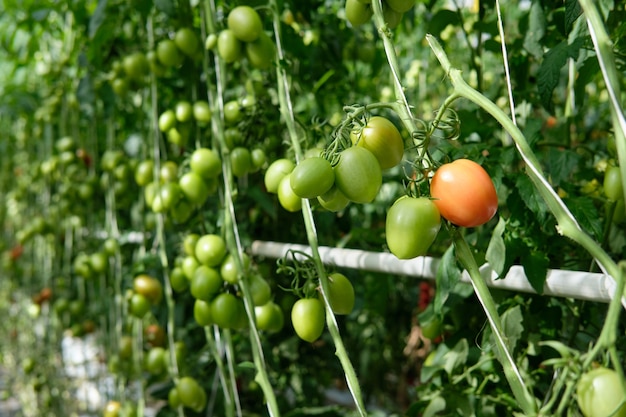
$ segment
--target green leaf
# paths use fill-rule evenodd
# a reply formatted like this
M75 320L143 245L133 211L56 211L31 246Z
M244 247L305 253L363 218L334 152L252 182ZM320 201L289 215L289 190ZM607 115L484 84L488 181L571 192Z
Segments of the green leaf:
M555 46L546 53L538 71L537 78L537 85L542 105L548 110L552 112L552 94L560 79L561 70L566 63L568 58L576 59L581 48L584 42L583 38L578 38L569 44L565 40Z
M441 411L446 411L446 402L444 398L440 396L437 397L433 398L424 411L422 415L424 417L429 417L436 416Z
M566 33L570 32L574 23L582 13L582 9L581 8L578 0L565 0L565 27Z
M573 151L568 149L560 149L552 147L548 150L547 157L546 168L551 182L555 187L560 185L565 180L569 179L572 174L579 164L581 157L580 155Z
M486 253L486 259L494 272L500 277L503 272L505 267L506 253L506 248L503 236L506 225L505 219L501 217L492 234Z
M529 255L523 259L523 267L527 278L534 290L539 294L543 294L544 286L547 276L549 260L545 254L537 251L531 251Z
M169 16L174 16L176 11L176 8L172 0L154 0L154 4L157 10L158 10L164 13Z
M603 233L603 226L601 218L592 198L585 196L578 197L569 197L564 199L565 202L574 216L578 221L581 227L585 230L590 233L598 239L600 239Z
M522 200L528 209L540 217L540 219L544 218L547 211L547 206L537 191L531 179L525 175L518 175L515 186L519 193Z
M468 357L469 349L468 343L466 338L461 338L457 344L451 350L444 355L445 364L444 367L445 371L450 375L454 373L455 369L463 366L466 362Z
M96 8L89 22L89 37L93 38L104 21L106 16L107 0L99 0Z
M422 417L432 417L437 415L441 411L445 411L446 407L446 400L442 397L434 397L423 412Z
M543 47L540 41L545 36L546 20L542 6L539 1L533 1L530 8L528 17L529 21L528 28L524 38L524 48L534 56L539 59L543 54Z
M460 280L461 276L461 271L457 264L457 263L453 244L445 252L437 269L436 278L436 291L433 303L434 313L437 315L441 314L443 306L451 292Z
M518 304L514 307L509 309L504 313L502 314L501 319L502 327L505 334L505 340L510 351L513 352L524 331L522 311Z

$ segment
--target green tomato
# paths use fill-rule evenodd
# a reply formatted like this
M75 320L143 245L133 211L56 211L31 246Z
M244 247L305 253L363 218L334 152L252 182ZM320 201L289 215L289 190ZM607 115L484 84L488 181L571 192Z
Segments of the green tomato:
M149 312L151 307L150 303L146 297L141 294L134 293L129 301L129 313L135 317L142 318Z
M216 269L201 264L195 271L190 287L190 292L194 298L209 301L220 291L223 285L223 280L222 278Z
M185 376L186 377L181 377L176 385L180 402L184 406L198 412L202 411L206 405L207 399L205 391L197 381L197 380L191 377Z
M144 160L139 163L135 169L135 173L134 177L137 184L142 187L146 186L153 181L154 175L154 161L150 160Z
M404 143L401 134L395 125L389 120L380 116L373 116L368 121L366 126L359 131L353 131L350 135L352 143L365 148L372 152L377 159L380 165L382 170L388 169L396 166L401 162L404 152Z
M231 284L236 284L239 279L239 273L235 259L235 256L230 253L225 257L220 267L220 273L223 279L227 282ZM250 264L250 258L246 253L242 253L242 260L245 271L243 271L244 275L249 270Z
M144 366L147 371L153 375L160 375L164 373L166 369L165 356L165 349L161 347L152 347L148 352L145 358Z
M329 274L329 288L328 301L334 313L338 315L346 315L351 313L354 307L355 301L355 295L353 286L348 278L342 274L337 272Z
M160 41L157 45L156 53L158 61L162 64L167 67L177 67L181 65L184 59L174 41L169 39L165 39Z
M237 6L229 12L227 19L227 25L237 39L243 42L255 42L263 32L262 22L257 12L252 8L248 6Z
M194 305L194 318L197 323L201 326L208 326L214 323L211 312L211 303L207 301L200 299L196 299Z
M174 111L170 109L166 110L159 116L158 123L159 130L162 132L166 132L170 130L176 126L176 115Z
M196 244L195 251L195 257L200 263L211 267L217 267L223 260L227 253L226 245L224 240L221 236L213 234L207 234L199 238Z
M622 181L620 167L609 165L606 170L603 185L604 192L607 198L612 201L616 201L623 200L624 196L622 186Z
M257 40L245 44L245 53L248 60L253 67L263 70L269 69L274 61L275 53L275 46L270 37L263 32L262 32Z
M318 339L322 335L325 324L325 312L323 302L316 298L304 298L296 301L293 306L291 312L291 318L294 329L296 333L301 339L311 343Z
M335 184L340 191L351 201L358 203L369 203L375 198L382 184L382 174L380 165L377 159L370 151L363 147L357 146L353 146L340 153L339 163L334 167L335 175Z
M385 0L385 4L390 8L399 13L404 13L410 10L415 4L415 0Z
M239 304L240 304L240 300L235 295L228 293L221 293L214 298L211 302L211 315L215 324L222 328L236 328L240 323L240 318L239 316L241 312Z
M230 160L232 168L233 175L237 177L243 177L247 174L252 170L253 166L252 160L250 152L247 148L243 147L235 147L230 153Z
M315 198L325 193L330 190L334 183L335 177L333 169L330 163L327 159L320 157L312 157L303 160L298 164L290 174L290 185L294 193L301 198Z
M175 111L176 121L183 123L190 121L193 115L193 108L190 102L186 101L180 101L176 103L174 113Z
M145 55L141 52L135 52L123 58L122 65L127 76L129 78L136 81L142 81L148 72L149 68L149 63Z
M259 306L263 305L270 301L271 297L271 289L269 283L261 276L257 274L251 274L249 282L249 290L252 296L254 305Z
M192 171L182 175L179 181L179 187L185 197L193 204L201 204L206 201L210 194L209 186L201 176Z
M282 158L284 159L279 159L272 162L265 173L264 178L264 183L267 191L271 193L277 193L281 181L285 176L293 171L295 167L295 163L288 159Z
M197 148L192 154L190 158L190 170L198 174L206 180L216 178L222 171L222 166L220 158L217 152L209 148Z
M323 194L317 197L317 199L321 206L327 210L334 212L340 211L347 207L350 201L336 186L332 186L330 190Z
M206 100L200 100L193 103L193 115L196 121L200 123L207 123L211 121L212 113L209 104Z
M179 293L186 291L189 286L189 282L184 273L181 267L175 267L171 270L169 278L171 286L174 291Z
M224 103L224 119L227 124L234 124L242 120L243 116L240 103L236 100L232 100Z
M176 33L174 38L174 42L180 51L181 51L186 55L193 58L196 54L200 46L200 41L193 30L189 28L180 28Z
M626 417L626 392L620 381L619 377L616 371L603 367L599 367L588 372L582 375L576 387L577 401L582 412L585 417Z
M135 293L143 295L150 303L155 304L159 304L162 298L163 294L163 288L161 282L157 279L151 276L145 274L141 274L136 276L133 280L133 290Z
M181 266L182 271L186 278L190 281L192 280L195 274L195 270L201 265L193 255L189 255L185 257L184 256ZM194 251L195 253L195 248Z
M284 209L290 212L296 212L302 209L302 200L299 196L294 193L290 183L290 179L291 173L283 177L279 184L277 192L279 202Z
M242 42L238 39L233 31L229 29L224 29L219 33L217 41L217 51L219 56L227 63L232 63L241 59L243 55L243 47Z
M261 306L255 306L255 319L257 328L272 333L278 332L284 327L284 314L279 305L272 301L270 301Z
M345 12L346 18L352 26L356 27L364 24L370 21L371 17L372 19L373 11L371 5L364 4L358 0L346 0L345 7Z
M386 219L386 242L391 252L400 259L409 259L424 255L435 239L440 229L441 221L439 212L435 204L429 199L425 197L415 198L404 196L396 200L388 211Z

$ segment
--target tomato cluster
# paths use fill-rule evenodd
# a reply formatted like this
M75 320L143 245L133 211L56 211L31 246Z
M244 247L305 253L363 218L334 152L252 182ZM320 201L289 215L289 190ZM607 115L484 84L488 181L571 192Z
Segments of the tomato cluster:
M263 30L263 23L258 13L250 6L242 5L234 8L229 12L227 19L227 27L221 31L217 36L215 34L209 35L206 45L211 49L215 47L219 56L227 63L233 63L239 61L245 57L252 66L259 69L267 69L272 65L275 54L275 46L272 40Z

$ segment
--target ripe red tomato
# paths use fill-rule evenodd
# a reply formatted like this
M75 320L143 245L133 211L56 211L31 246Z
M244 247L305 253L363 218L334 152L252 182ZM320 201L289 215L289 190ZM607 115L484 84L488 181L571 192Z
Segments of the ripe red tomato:
M382 170L392 168L400 163L404 154L404 143L401 134L395 125L389 120L384 117L378 116L373 116L368 121L366 126L360 131L353 131L350 135L352 143L365 148L372 152L377 159L380 165Z
M431 196L441 215L454 224L464 227L475 227L486 223L495 215L498 205L498 200L495 187L487 172L478 164L470 160L460 159L446 164L438 168L431 181L430 188Z
M439 212L433 201L425 197L416 198L404 196L396 200L388 211L386 219L386 242L391 252L400 259L409 259L424 255L435 239L439 231L441 222Z
M626 393L622 387L619 377L616 371L606 368L600 367L583 374L578 382L576 391L578 404L582 412L585 417L626 417Z
M291 312L291 317L293 326L296 333L300 338L308 342L313 342L319 338L323 332L325 324L325 312L323 302L316 298L304 298L296 301L293 306Z
M363 147L357 146L353 146L341 152L339 161L334 168L335 174L335 184L340 191L351 201L358 203L369 203L375 198L382 184L382 174L380 165L377 159L370 151Z
M334 172L330 163L327 159L320 157L311 157L301 161L290 174L290 184L294 193L301 198L315 198L327 192L333 186L335 178Z

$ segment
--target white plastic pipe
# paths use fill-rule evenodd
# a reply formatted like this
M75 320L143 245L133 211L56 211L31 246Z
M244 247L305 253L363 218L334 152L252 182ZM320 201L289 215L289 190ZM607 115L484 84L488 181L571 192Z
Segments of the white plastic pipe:
M409 276L435 280L439 259L431 257L419 257L409 260L400 260L390 253L371 252L353 249L327 247L321 246L318 251L324 263L340 267ZM564 270L549 270L544 289L544 295L563 297L602 302L609 302L612 298L615 291L615 280L606 274ZM523 267L518 265L511 267L505 278L499 280L497 275L487 263L479 269L488 286L507 290L530 293L536 293L526 278ZM311 254L310 246L298 244L261 241L253 241L251 249L253 255L275 259L284 257L291 250ZM461 281L470 283L469 274L464 270ZM626 308L626 299L622 298L622 303Z

